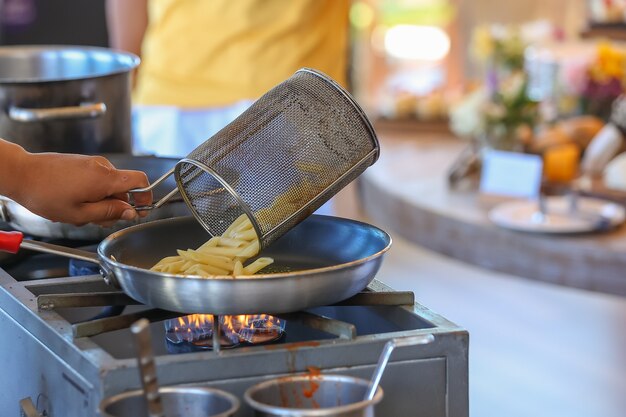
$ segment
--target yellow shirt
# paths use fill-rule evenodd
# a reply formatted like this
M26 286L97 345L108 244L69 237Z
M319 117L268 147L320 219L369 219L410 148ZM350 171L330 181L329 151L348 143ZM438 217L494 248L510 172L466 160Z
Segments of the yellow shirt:
M154 105L171 105L185 108L214 107L231 104L244 99L255 99L290 76L301 67L317 68L345 86L347 66L349 0L149 0L149 23L142 46L142 63L139 70L134 100L135 104Z

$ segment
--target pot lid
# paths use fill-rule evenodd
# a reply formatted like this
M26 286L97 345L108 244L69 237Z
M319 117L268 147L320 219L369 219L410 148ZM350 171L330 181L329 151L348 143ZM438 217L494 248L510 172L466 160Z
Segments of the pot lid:
M0 84L13 83L31 83L76 80L105 76L130 71L139 65L140 59L133 54L106 48L78 46L2 46L0 50Z

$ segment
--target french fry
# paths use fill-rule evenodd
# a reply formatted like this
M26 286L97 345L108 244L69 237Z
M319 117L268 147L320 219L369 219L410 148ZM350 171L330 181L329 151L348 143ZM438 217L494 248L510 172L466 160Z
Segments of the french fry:
M241 261L237 260L235 263L233 273L234 277L239 276L244 274L244 269Z
M197 250L200 251L204 250L208 248L215 247L219 244L220 238L221 237L212 237L211 239L199 247Z
M240 248L240 251L236 253L236 256L240 257L249 258L254 257L259 251L259 244L258 240L256 240L249 243L249 244L242 248Z
M219 245L227 247L233 247L235 248L243 246L247 244L248 243L246 240L239 238L239 234L236 234L237 238L219 237Z
M238 227L244 222L248 219L246 214L245 213L241 215L227 228L227 230L221 235L223 236L230 237L230 233Z
M215 276L233 275L235 277L241 275L252 275L273 262L272 258L260 258L244 267L244 262L258 254L260 246L256 232L247 216L243 214L236 219L227 229L222 236L213 237L196 249L177 250L177 256L171 256L164 258L151 268L155 271L172 274L203 277L208 278Z
M253 227L249 229L241 232L238 232L236 235L237 239L240 239L246 241L251 241L258 238L257 237L256 232Z
M259 258L243 269L245 275L253 275L260 270L273 263L273 259L268 257L262 257L260 258Z

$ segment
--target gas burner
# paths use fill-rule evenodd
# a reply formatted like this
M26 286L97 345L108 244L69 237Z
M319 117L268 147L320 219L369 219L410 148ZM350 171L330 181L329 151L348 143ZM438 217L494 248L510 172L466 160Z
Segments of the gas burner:
M212 336L205 338L195 340L191 342L185 341L174 342L171 340L176 340L176 336L166 333L166 348L168 353L173 354L187 353L201 351L213 350L213 343ZM240 346L240 343L231 341L223 335L220 338L220 349L231 349Z
M254 345L272 343L280 340L284 335L286 322L275 317L265 314L253 316L226 316L226 318L231 318L237 322L243 318L243 322L236 326L238 335L242 339L249 344Z
M241 345L252 345L272 343L280 340L285 332L285 321L269 315L255 315L219 316L220 348L231 348ZM214 319L212 315L194 314L165 321L165 331L168 344L168 351L179 351L169 345L184 345L182 350L213 350L213 339Z

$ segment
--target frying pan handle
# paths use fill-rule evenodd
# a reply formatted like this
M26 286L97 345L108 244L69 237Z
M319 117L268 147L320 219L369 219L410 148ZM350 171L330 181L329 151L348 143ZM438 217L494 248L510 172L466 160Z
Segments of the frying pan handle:
M15 231L10 232L0 231L0 251L12 253L16 253L21 249L26 249L65 257L94 263L98 265L101 271L101 274L107 284L119 286L111 270L103 264L98 255L95 253L39 241L27 240L23 240L23 233Z
M14 254L17 253L23 240L23 234L20 232L13 231L11 232L0 232L0 250L6 252Z
M178 193L178 189L175 188L155 203L151 205L147 206L135 206L134 201L131 201L131 205L138 211L146 211L158 208L160 207ZM159 178L147 187L129 190L128 192L131 196L135 193L140 193L153 190L157 186L164 181L175 172L173 167Z

